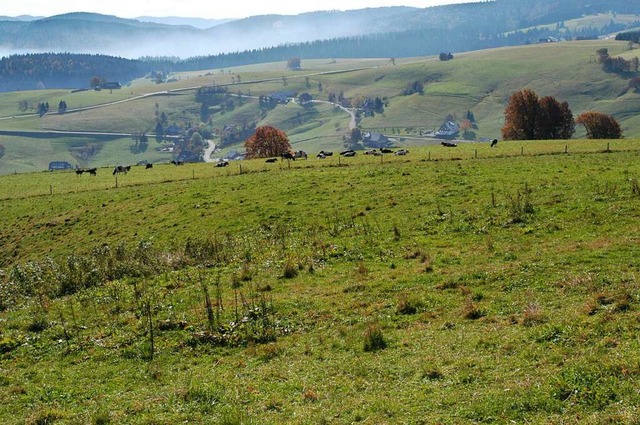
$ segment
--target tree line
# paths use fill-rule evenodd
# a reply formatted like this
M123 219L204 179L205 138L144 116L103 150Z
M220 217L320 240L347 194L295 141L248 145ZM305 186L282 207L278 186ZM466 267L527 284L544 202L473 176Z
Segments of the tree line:
M539 97L532 89L525 89L513 93L510 97L505 112L505 123L502 129L502 135L505 140L534 140L569 139L574 135L576 123L584 126L587 134L587 138L594 139L619 139L623 137L621 127L615 118L610 115L593 111L586 112L580 115L575 120L567 102L560 102L551 96Z

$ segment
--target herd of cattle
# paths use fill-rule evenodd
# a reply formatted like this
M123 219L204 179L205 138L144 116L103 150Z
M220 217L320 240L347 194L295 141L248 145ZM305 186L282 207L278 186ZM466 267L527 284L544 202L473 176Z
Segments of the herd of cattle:
M380 156L387 154L392 154L402 156L406 155L410 152L406 149L400 149L396 150L385 148L381 148L364 151L364 155ZM286 160L307 159L308 155L305 151L301 150L293 152L286 152L280 155L280 160ZM125 174L132 169L130 165L119 165L114 168L112 175L123 173ZM97 168L92 168L86 169L78 168L74 171L78 176L84 173L88 173L93 176L97 176ZM324 159L335 154L331 151L327 151L321 150L315 157L319 159ZM343 157L352 157L356 155L356 151L350 149L338 153ZM444 141L440 143L447 147L455 147L458 145L454 142ZM216 167L225 167L229 165L228 161L224 160L216 163ZM266 163L274 163L278 161L278 157L273 157L265 160ZM183 161L172 160L170 163L177 166L184 165ZM145 165L145 169L150 169L154 167L152 163L138 164ZM490 146L492 147L497 146L498 139L492 139Z

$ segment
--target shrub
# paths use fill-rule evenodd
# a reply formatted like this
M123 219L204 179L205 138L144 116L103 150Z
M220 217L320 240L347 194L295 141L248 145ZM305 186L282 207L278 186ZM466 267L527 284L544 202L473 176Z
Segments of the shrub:
M577 117L576 123L583 125L586 130L588 139L620 139L623 137L621 128L617 120L613 116L597 112L589 111L591 112L586 112Z

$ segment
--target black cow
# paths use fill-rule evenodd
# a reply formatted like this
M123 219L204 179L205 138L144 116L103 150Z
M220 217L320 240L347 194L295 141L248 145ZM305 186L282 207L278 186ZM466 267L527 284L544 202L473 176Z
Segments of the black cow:
M441 144L446 147L457 147L457 144L454 142L450 142L445 141L441 142Z
M491 147L493 147L497 145L498 141L498 139L493 139L491 142L490 148Z
M282 160L286 159L289 160L294 160L295 162L295 155L290 152L286 152L281 155Z
M278 159L276 158L269 158L268 160L267 158L265 162L268 163L273 163L277 162Z
M318 155L324 155L325 157L329 156L333 156L333 152L331 151L322 151L324 150L320 151Z
M339 153L341 154L339 155L344 156L355 156L355 151L353 150L346 150Z
M384 154L385 153L393 153L394 151L390 149L386 148L380 148L380 152Z
M81 169L76 169L75 172L77 176L78 174L78 176L84 173L85 170Z
M216 167L225 167L229 165L230 164L226 161L221 161L223 162L218 162L216 165Z
M114 168L113 175L115 175L121 173L127 174L128 171L130 171L131 166L128 165L126 166L119 165Z
M181 165L185 164L183 163L185 162L181 161L172 160L171 163L177 166Z
M153 164L152 163L148 163L145 165L145 169L149 169L153 168Z
M97 175L97 168L93 168L85 170L84 171L89 173L90 175L95 176Z

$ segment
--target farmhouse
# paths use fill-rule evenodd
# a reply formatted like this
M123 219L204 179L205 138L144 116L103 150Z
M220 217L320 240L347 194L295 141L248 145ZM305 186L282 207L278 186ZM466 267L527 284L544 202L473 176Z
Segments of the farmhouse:
M291 99L296 97L296 92L292 91L281 91L277 92L274 92L269 95L269 97L278 103L282 103L283 104L288 103Z
M121 89L122 85L118 82L106 82L100 86L103 89Z
M443 138L454 137L458 135L460 129L459 125L452 121L447 121L441 126L439 130L435 132L435 136Z
M363 137L363 144L368 147L378 148L387 147L391 144L389 140L385 135L377 132L366 132Z

